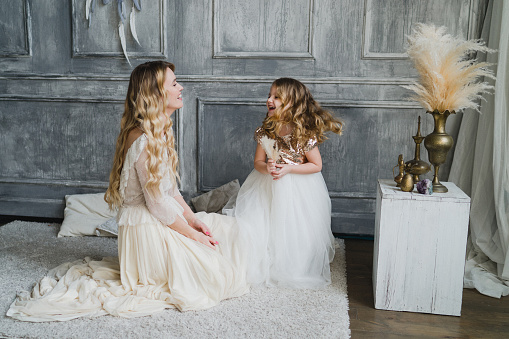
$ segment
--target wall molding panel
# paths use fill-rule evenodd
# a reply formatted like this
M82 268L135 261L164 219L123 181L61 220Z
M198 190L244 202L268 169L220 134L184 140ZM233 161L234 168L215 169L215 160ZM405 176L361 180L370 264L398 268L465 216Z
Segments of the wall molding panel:
M124 104L125 99L106 98L92 97L54 97L44 96L22 95L0 95L0 101L9 101L32 102L65 102L70 103L74 102L83 103L113 103Z
M232 22L232 17L227 11L239 10L237 13L246 11L246 3L231 2L227 3L217 0L213 0L212 12L213 26L212 30L214 47L213 58L218 59L224 58L257 59L314 59L312 48L313 40L313 26L314 0L283 0L280 8L276 7L280 5L266 0L254 0L250 2L252 6L257 5L257 9L264 14L259 16L258 28L256 32L250 30L254 25L253 21L249 23L241 22ZM286 48L275 48L270 44L274 42L267 38L268 36L283 40L285 36L276 34L271 30L283 21L287 22L289 18L294 18L294 14L306 16L289 24L294 24L294 29L285 26L282 30L291 34L293 30L300 28L302 22L306 22L305 42L293 40L289 43L300 43L302 48L293 51L287 50L289 46L283 42ZM286 10L278 20L271 20L265 15L273 11L277 12L276 8L282 11ZM247 38L231 42L230 30ZM300 5L301 9L305 7L304 13L287 8ZM258 48L248 43L254 43L253 39L258 41ZM233 46L226 46L230 41ZM231 8L238 5L240 8Z
M424 5L417 1L395 0L364 0L364 9L362 35L362 59L396 60L409 59L403 47L406 46L406 35L410 34L412 24L418 22L432 22L439 26L446 25L453 35L463 34L466 39L471 37L474 17L470 15L473 0L451 0L447 2L430 0ZM458 27L455 20L447 20L450 16L440 14L440 10L452 11L459 20ZM373 51L373 45L378 45L378 51ZM400 36L390 36L396 33ZM377 37L376 32L381 32ZM466 11L461 9L467 7ZM387 17L393 15L396 17ZM398 25L397 29L394 25Z
M212 153L216 151L208 139L206 140L213 132L207 129L211 126L206 119L215 120L209 116L216 114L215 119L228 122L231 121L226 117L221 115L227 108L240 107L238 111L246 111L245 107L254 107L259 108L261 119L255 120L259 125L264 117L265 99L261 98L245 98L227 99L221 98L199 97L197 100L197 133L198 137L197 150L198 174L198 191L208 191L217 188L226 182L211 185L207 176L206 159ZM420 106L414 103L401 101L355 101L333 100L318 100L324 108L354 108L403 110L412 109L421 109ZM330 190L329 193L332 198L375 199L375 193L368 193L357 191L338 191ZM206 109L211 106L222 106L224 109L214 111ZM210 173L216 176L219 169L215 169ZM250 136L249 140L254 132L254 130L248 130L247 132ZM389 114L384 111L379 114ZM251 157L254 153L247 156ZM250 126L254 126L251 122ZM220 160L219 163L224 164Z
M213 106L235 107L239 106L244 107L249 106L263 108L265 105L265 101L261 99L245 98L227 99L219 98L199 97L197 100L197 117L198 121L197 130L198 137L197 152L198 182L197 184L198 190L203 192L211 190L221 186L221 184L211 184L207 182L207 169L205 165L207 162L207 157L211 155L211 151L205 146L213 146L205 140L206 137L211 136L211 132L206 130L210 125L204 119L214 113L206 112L206 106ZM245 156L252 157L254 153ZM254 131L250 131L252 136Z
M27 185L50 186L77 187L78 188L95 188L106 189L109 184L107 181L86 181L68 180L46 179L22 178L14 178L0 177L0 184L20 184Z
M2 2L2 14L0 14L0 20L4 29L5 38L10 37L0 45L0 58L13 58L28 57L32 56L32 19L29 0L15 0L17 1ZM11 15L11 11L17 11L16 15ZM21 19L21 22L15 22Z
M72 0L72 57L91 58L124 58L118 34L118 24L112 24L120 20L118 14L115 1L105 6L97 0L95 12L91 13L92 19L90 27L85 17L85 1ZM146 13L151 8L145 4L140 12L136 11L137 22L136 27L138 37L142 46L137 45L132 37L128 23L130 11L136 9L128 7L127 17L125 25L126 46L128 58L167 58L167 21L166 0L157 0L158 7L156 12ZM143 47L147 42L154 46ZM158 37L152 38L156 32Z
M329 77L325 78L315 77L295 77L306 84L341 84L364 85L406 85L411 84L417 80L417 78L383 78L361 77ZM0 80L51 80L60 81L58 80L68 81L73 80L98 81L129 82L129 75L116 75L108 76L97 74L84 74L68 76L69 75L47 74L32 74L21 73L17 74L0 75ZM270 84L277 78L273 76L263 76L259 77L253 76L224 76L202 75L184 75L177 74L178 82L196 82L233 83L261 83Z

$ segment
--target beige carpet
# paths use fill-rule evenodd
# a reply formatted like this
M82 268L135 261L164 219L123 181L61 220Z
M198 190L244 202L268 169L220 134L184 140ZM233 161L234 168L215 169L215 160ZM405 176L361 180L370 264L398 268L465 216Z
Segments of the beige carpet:
M264 288L252 289L250 293L242 297L224 301L216 307L203 311L182 313L173 309L152 316L132 319L127 319L105 316L94 318L82 318L65 322L35 323L20 322L4 316L18 291L29 290L50 269L64 262L83 258L87 256L97 259L107 256L116 256L117 248L116 239L95 237L71 238L56 238L60 225L15 221L0 227L0 309L3 313L0 319L0 338L189 338L350 338L344 242L339 238L335 258L332 264L332 285L323 290L293 290L273 288Z

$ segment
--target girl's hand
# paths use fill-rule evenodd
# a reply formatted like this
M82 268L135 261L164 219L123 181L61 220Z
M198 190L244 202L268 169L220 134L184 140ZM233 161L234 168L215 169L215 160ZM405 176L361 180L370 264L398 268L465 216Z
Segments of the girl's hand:
M276 166L276 164L274 160L269 158L266 164L267 172L272 175L277 171Z
M275 164L276 170L277 171L271 172L273 179L274 180L278 180L280 179L287 174L292 172L292 166L294 165L282 164Z

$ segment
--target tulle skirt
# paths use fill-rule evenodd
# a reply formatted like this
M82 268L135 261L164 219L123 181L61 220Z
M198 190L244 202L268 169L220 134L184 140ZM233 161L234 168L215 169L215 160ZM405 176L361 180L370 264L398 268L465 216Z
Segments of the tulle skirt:
M119 215L119 229L118 242L119 258L105 258L100 261L94 261L89 258L63 264L50 271L34 288L32 293L21 293L12 304L6 315L20 320L36 322L45 321L62 321L84 316L97 316L105 314L126 317L135 317L149 315L167 308L177 308L182 311L206 309L215 305L224 299L244 295L249 289L246 279L246 257L239 239L238 228L235 219L217 214L198 213L197 215L210 229L214 237L219 243L215 250L188 238L162 224L152 216L145 206L136 206L122 209Z
M330 265L335 253L334 238L331 231L331 204L327 188L321 173L301 175L297 174L289 174L275 182L270 175L265 175L253 170L242 186L238 194L233 214L237 219L242 237L248 249L248 283L282 286L292 288L306 288L315 289L323 287L331 283Z

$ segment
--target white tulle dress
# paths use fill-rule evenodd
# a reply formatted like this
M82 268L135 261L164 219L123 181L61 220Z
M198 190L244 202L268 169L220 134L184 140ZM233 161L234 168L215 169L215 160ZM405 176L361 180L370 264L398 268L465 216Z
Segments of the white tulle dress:
M183 218L183 209L173 197L180 194L167 175L160 186L163 195L155 199L144 190L147 179L145 164L148 154L146 150L147 136L142 134L133 144L127 153L120 184L120 192L124 202L119 212L118 258L105 258L101 261L83 260L63 264L49 272L34 288L31 294L21 293L12 304L6 315L20 320L37 322L44 321L62 321L84 316L97 316L105 314L127 317L145 316L169 308L177 308L182 311L210 308L225 299L245 294L249 289L246 279L246 256L239 238L239 229L234 218L216 214L197 213L198 218L208 225L214 237L219 243L215 250L184 236L167 226L173 223L177 215Z
M238 194L235 206L232 213L237 219L242 235L247 245L249 261L248 272L248 283L295 288L306 288L315 289L323 287L331 283L330 265L335 253L335 244L331 229L331 204L327 188L321 173L307 174L288 174L276 181L269 175L253 170L243 184ZM304 145L295 144L290 136L275 140L279 156L277 162L295 165L305 162L305 153L316 146L316 139L311 139ZM267 154L271 153L262 141L266 137L260 127L255 134L255 138L264 148Z

